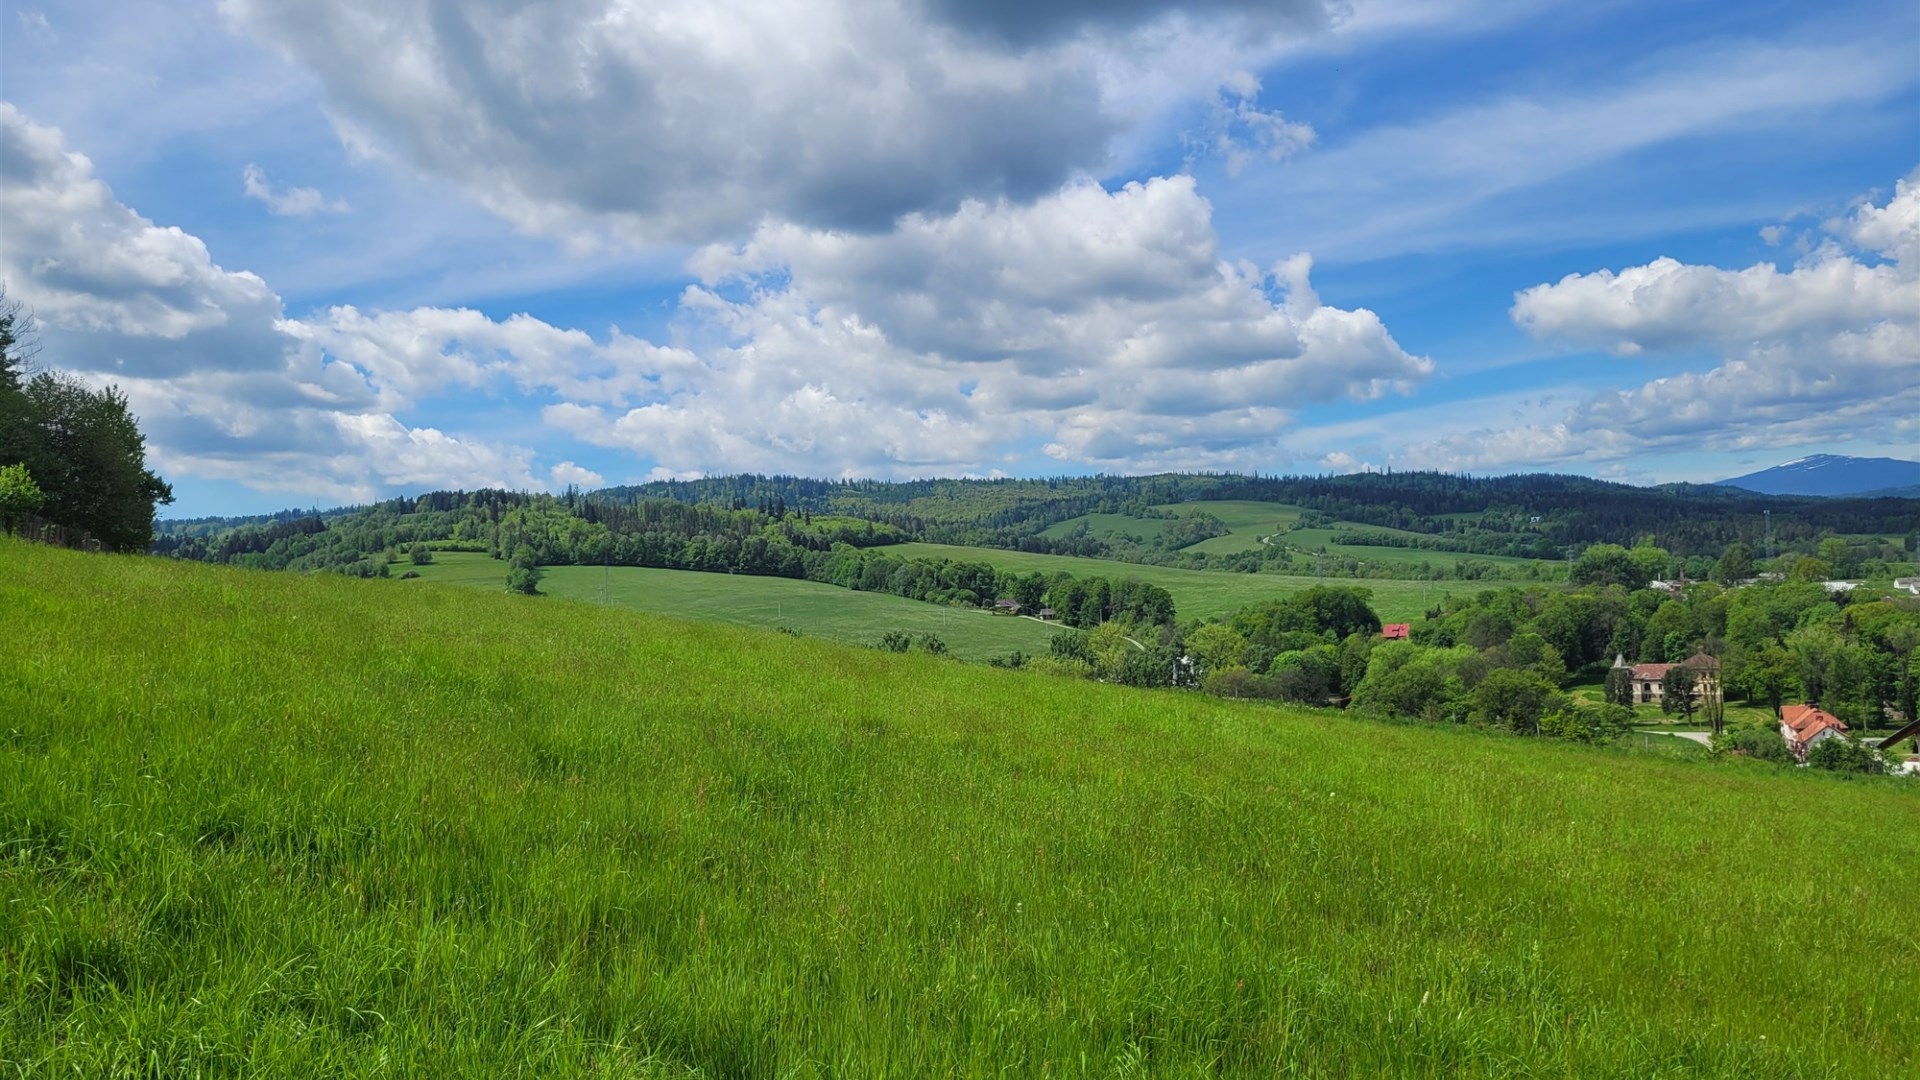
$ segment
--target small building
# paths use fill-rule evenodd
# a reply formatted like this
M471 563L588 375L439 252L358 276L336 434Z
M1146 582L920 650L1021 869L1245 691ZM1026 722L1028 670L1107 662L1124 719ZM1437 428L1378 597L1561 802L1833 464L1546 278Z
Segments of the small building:
M1813 745L1827 739L1844 737L1848 730L1847 725L1836 717L1810 704L1787 705L1782 708L1780 728L1783 739L1797 759L1804 761Z
M1043 621L1051 621L1057 618L1057 614L1054 608L1048 607L1042 607L1037 613L1037 617Z
M1850 593L1861 584L1857 581L1835 580L1827 580L1820 583L1829 595L1835 595Z
M1409 623L1389 623L1383 625L1381 631L1382 638L1389 640L1409 640L1411 627Z
M996 601L992 609L992 613L998 615L1017 615L1022 611L1022 606L1017 600L1009 598L1003 598Z
M1677 666L1691 669L1695 677L1695 698L1703 702L1720 700L1721 689L1718 679L1720 664L1717 658L1703 654L1697 654L1678 664L1646 664L1626 665L1623 656L1616 655L1615 667L1630 669L1634 703L1660 703L1664 696L1664 679L1671 669Z
M1894 579L1893 586L1895 590L1908 592L1920 597L1920 577L1902 577Z

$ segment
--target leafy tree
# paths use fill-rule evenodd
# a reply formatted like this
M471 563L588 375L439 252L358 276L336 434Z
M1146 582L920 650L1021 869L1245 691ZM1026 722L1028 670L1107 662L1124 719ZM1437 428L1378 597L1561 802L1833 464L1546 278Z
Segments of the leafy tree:
M109 550L144 551L152 541L156 506L173 502L172 488L145 466L145 443L124 396L116 387L96 390L70 376L41 372L19 386L16 400L0 409L15 414L24 426L8 441L18 463L25 464L46 497L39 514L51 521L87 532Z
M1796 685L1793 657L1783 648L1777 645L1769 644L1746 658L1741 668L1741 684L1750 698L1765 701L1778 718L1785 697Z
M1634 703L1634 688L1631 669L1624 667L1616 667L1608 669L1603 688L1604 699L1607 703L1631 708Z
M1631 589L1644 588L1651 578L1643 574L1627 549L1617 544L1596 544L1587 548L1576 561L1570 572L1570 580L1577 585L1617 585Z
M1810 556L1800 556L1793 561L1787 573L1787 580L1792 582L1817 583L1832 579L1832 569L1827 563L1820 559Z
M1744 543L1734 542L1725 548L1716 564L1712 574L1712 579L1730 588L1753 575L1754 564L1752 551Z
M1197 661L1203 675L1245 666L1248 643L1245 637L1225 623L1208 623L1186 635L1185 642L1188 654Z
M1509 669L1497 669L1490 672L1472 692L1472 715L1480 722L1524 733L1533 733L1539 730L1540 721L1557 702L1558 690L1551 682L1532 672Z
M0 531L14 532L22 518L35 512L45 503L45 496L23 464L0 466Z
M1051 658L1083 665L1090 671L1095 664L1095 656L1087 633L1070 631L1054 634L1049 642L1049 653Z
M427 565L433 562L433 551L424 543L415 543L409 550L409 557L412 564L417 565Z
M1698 705L1697 695L1698 681L1695 671L1683 664L1676 663L1662 676L1662 712L1669 715L1681 715L1686 723L1690 724Z
M1807 761L1811 767L1846 773L1879 774L1885 772L1885 764L1881 757L1859 737L1856 731L1842 738L1821 739L1809 751Z
M508 591L525 595L539 595L539 583L541 579L541 572L537 564L531 547L523 544L516 548L510 561L506 587Z
M1669 577L1673 564L1673 558L1667 550L1653 545L1650 540L1643 540L1627 553L1636 570L1639 579L1628 587L1645 587L1649 582Z

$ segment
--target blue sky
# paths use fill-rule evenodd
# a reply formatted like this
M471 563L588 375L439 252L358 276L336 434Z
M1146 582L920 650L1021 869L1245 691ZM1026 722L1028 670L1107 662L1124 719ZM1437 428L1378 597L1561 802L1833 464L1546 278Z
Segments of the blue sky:
M39 320L43 363L126 389L185 516L332 504L441 487L592 485L741 470L833 476L1026 475L1162 469L1568 471L1639 482L1717 479L1816 451L1915 457L1920 439L1920 10L1910 3L1192 1L1021 5L933 0L825 0L807 5L569 0L537 6L421 0L258 0L140 5L10 0L0 18L0 280Z

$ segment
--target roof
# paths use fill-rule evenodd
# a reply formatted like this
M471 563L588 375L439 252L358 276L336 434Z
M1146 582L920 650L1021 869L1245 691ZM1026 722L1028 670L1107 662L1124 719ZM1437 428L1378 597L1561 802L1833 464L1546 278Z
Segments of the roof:
M1791 732L1795 741L1804 744L1825 730L1832 730L1843 734L1848 731L1847 725L1836 717L1810 704L1784 706L1781 711L1782 724Z
M1720 661L1715 657L1702 653L1698 653L1681 662L1681 666L1697 670L1716 671L1720 668Z
M1640 664L1632 666L1631 673L1634 680L1660 681L1672 667L1677 666L1672 664Z
M1410 637L1410 623L1389 623L1382 626L1381 634L1384 638L1393 639L1406 639Z

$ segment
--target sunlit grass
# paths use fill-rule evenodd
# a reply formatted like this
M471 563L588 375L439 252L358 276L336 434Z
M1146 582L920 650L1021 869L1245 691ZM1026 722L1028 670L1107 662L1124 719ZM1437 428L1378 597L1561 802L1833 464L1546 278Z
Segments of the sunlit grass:
M937 605L882 593L852 591L829 584L781 578L628 567L553 566L544 568L540 590L555 597L606 604L669 616L717 621L767 629L787 628L805 635L846 644L872 645L889 632L905 633L919 640L929 635L939 638L953 657L978 663L1015 652L1045 656L1054 628L1031 619L996 616L984 610ZM439 552L433 563L419 567L395 563L394 572L414 571L425 581L470 585L497 592L504 587L506 564L481 553Z
M1415 620L1449 593L1476 593L1487 586L1473 582L1434 582L1382 579L1361 580L1273 574L1191 570L1110 560L925 543L890 545L882 550L904 557L929 557L983 563L1020 572L1066 572L1077 576L1132 577L1166 588L1173 597L1180 619L1222 617L1259 601L1283 597L1318 584L1354 585L1372 590L1375 610L1387 621Z
M1074 682L541 598L68 553L0 542L0 1074L47 1075L424 1076L1529 1075L1790 1077L1909 1075L1920 1027L1920 959L1911 911L1920 887L1920 813L1913 788L1351 719Z

